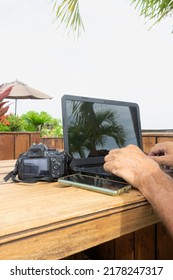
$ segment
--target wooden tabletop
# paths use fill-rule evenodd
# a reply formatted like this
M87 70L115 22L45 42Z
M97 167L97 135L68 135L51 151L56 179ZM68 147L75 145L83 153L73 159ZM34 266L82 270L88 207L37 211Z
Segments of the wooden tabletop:
M60 259L118 237L155 223L160 220L149 204L139 191L133 189L126 193L115 197L73 187L63 186L57 182L28 184L18 183L4 183L1 181L0 188L0 259ZM14 161L0 161L0 175L2 180L4 174L9 172L14 164Z

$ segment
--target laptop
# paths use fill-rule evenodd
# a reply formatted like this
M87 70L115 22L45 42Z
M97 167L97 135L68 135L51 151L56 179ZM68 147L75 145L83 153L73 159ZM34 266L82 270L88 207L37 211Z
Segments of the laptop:
M108 154L111 149L124 147L130 144L134 144L138 146L142 149L142 142L140 118L139 106L136 103L112 100L109 100L70 95L64 95L62 98L62 119L63 127L64 149L71 154L72 158L70 165L70 169L72 173L79 173L89 175L96 175L100 177L114 179L123 180L123 179L105 171L103 167L104 161L104 157Z

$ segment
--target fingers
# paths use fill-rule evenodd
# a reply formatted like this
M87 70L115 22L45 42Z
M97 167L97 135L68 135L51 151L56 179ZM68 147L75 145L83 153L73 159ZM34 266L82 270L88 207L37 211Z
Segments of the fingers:
M165 148L163 147L158 147L160 146L156 147L155 147L152 149L151 150L148 154L148 156L161 156L165 154Z
M122 157L127 157L128 155L132 155L138 153L136 154L140 153L143 154L143 153L137 146L133 145L129 145L123 148L119 148L110 150L110 151L107 156L106 154L105 158L105 162L117 160L117 158L121 156Z
M120 150L121 149L112 149L114 150L109 150L111 151L107 154L109 155L106 155L104 159L105 161L105 162L114 160L114 159Z
M140 148L134 145L129 145L125 147L120 149L115 149L111 150L107 156L105 156L105 161L104 168L105 170L114 174L121 177L126 177L126 174L131 172L132 174L134 169L135 171L136 166L138 167L143 159L146 158L148 159L148 156L147 156L142 152Z
M151 149L149 153L147 154L150 156L162 156L168 154L173 154L173 142L167 141L166 142L154 144L156 145L152 148Z
M165 165L171 167L173 166L173 155L166 155L164 156L151 156L152 159L156 161L159 165Z
M120 149L114 149L110 151L108 155L105 156L104 161L105 159L104 169L108 172L110 172L116 175L116 169L115 167L117 163L117 155Z

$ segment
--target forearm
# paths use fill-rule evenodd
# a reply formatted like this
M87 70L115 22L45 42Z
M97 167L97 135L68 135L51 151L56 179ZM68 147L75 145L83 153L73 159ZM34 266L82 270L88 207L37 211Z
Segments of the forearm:
M156 161L152 159L146 155L136 146L132 145L128 145L127 147L120 149L112 149L109 153L105 158L105 162L104 167L106 171L111 172L117 176L124 178L127 182L141 191L141 192L147 199L152 205L167 227L173 238L173 179L168 175L162 171Z
M155 171L155 172L149 175L143 177L141 176L140 184L139 189L141 192L147 199L151 204L167 227L172 237L173 237L173 218L172 220L173 214L173 180L170 176L166 174L159 168Z

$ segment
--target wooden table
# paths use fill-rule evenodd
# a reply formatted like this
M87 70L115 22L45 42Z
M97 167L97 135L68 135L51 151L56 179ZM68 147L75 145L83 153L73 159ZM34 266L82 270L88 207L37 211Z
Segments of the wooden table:
M56 182L51 183L19 184L9 182L5 183L1 182L0 187L0 259L60 259L116 238L158 222L159 218L150 205L138 190L132 189L127 193L114 197L73 187L63 186ZM2 180L3 176L13 169L14 160L8 160L6 161L0 161L0 180Z

